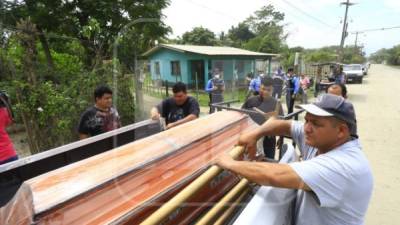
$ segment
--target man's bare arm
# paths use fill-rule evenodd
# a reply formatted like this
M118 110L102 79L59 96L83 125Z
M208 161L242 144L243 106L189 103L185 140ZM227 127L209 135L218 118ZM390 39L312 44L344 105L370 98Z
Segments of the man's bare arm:
M264 136L278 136L283 135L290 136L291 134L291 127L292 121L284 120L280 120L274 117L272 117L266 121L263 125L257 128L252 131L245 133L240 136L239 142L238 144L246 147L250 154L251 154L255 155L256 149L256 144L257 140Z
M293 169L287 164L280 164L263 162L259 162L237 161L232 159L229 155L225 154L218 159L216 163L220 166L237 174L247 179L252 182L262 185L278 187L282 188L301 189L308 191L312 190L303 182L303 181Z
M170 129L171 128L187 122L194 120L198 118L196 115L192 114L189 115L182 119L175 122L171 123L167 125L167 129Z

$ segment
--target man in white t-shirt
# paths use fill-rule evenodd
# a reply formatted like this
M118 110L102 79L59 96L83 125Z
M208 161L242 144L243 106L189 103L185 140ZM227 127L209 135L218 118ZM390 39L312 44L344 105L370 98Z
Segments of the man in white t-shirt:
M299 189L296 204L295 220L297 225L360 225L364 223L364 219L373 189L373 178L369 164L362 150L354 128L356 120L353 105L342 97L328 94L321 96L315 103L301 106L306 112L305 123L290 121L271 119L255 130L241 136L239 144L246 146L250 154L255 154L256 142L260 137L270 135L290 135L299 147L303 161L287 164L277 164L262 162L256 162L236 161L226 154L221 156L216 163L222 167L240 175L258 184L286 188Z

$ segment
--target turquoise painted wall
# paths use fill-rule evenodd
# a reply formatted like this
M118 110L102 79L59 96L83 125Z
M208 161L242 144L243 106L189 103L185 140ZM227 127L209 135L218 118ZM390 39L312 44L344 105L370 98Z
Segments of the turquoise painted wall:
M187 64L185 56L181 53L175 51L171 51L166 49L161 49L155 53L150 57L151 71L152 80L153 79L157 79L157 77L155 69L156 62L159 62L160 66L160 71L161 79L163 80L167 80L170 82L176 82L177 78L176 76L171 74L171 61L179 61L180 63L181 74L182 80L183 82L187 82L187 77L184 75L188 73L187 68Z
M174 51L169 49L160 49L149 57L151 68L151 73L152 79L157 79L157 75L155 73L155 62L159 62L160 66L161 80L167 80L172 83L176 82L177 78L176 76L171 74L171 61L180 61L181 76L182 82L188 84L192 84L191 65L190 60L204 60L204 74L202 74L205 84L208 80L209 66L212 70L216 61L222 61L223 63L224 80L228 81L232 80L233 76L234 68L234 63L238 61L244 61L244 67L243 72L239 73L239 79L241 80L245 79L246 74L252 71L255 72L255 58L246 56L207 56L198 54L188 53L183 53L178 51ZM199 86L200 90L201 89L205 88ZM178 77L178 81L180 80Z
M189 84L191 81L191 65L190 60L204 60L205 73L201 75L204 77L204 80L208 80L208 58L204 56L196 54L187 54L176 51L174 51L167 49L162 49L150 56L151 72L152 79L156 79L157 77L155 69L155 63L158 62L160 63L160 71L162 80L167 80L170 82L176 82L177 78L176 76L171 74L172 70L171 69L171 61L179 61L180 63L181 74L182 82ZM178 80L179 82L179 77Z

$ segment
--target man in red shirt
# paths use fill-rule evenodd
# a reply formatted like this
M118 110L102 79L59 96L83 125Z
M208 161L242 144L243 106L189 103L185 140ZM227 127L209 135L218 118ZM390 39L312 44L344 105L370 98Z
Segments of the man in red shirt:
M7 96L3 93L0 93L0 165L3 164L13 161L18 159L18 157L15 150L11 140L9 136L6 131L6 127L10 125L12 122L12 117L10 109L10 105L9 105Z

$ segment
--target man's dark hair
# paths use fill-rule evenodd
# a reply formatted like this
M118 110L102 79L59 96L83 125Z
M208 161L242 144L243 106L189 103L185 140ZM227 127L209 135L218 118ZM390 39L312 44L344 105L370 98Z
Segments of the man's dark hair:
M11 118L14 118L14 113L11 106L11 102L9 97L7 93L4 91L0 90L0 108L7 108L8 111Z
M332 86L336 86L340 87L341 91L341 95L343 98L347 98L347 86L346 88L345 84L339 83L334 83L336 84L332 84L326 89L326 93L328 93L329 88L334 87Z
M292 68L290 68L286 71L289 73L290 72L294 72L294 69Z
M10 101L8 95L5 91L0 90L0 107L9 107L10 105Z
M181 92L186 93L187 93L187 89L186 85L182 82L178 82L174 84L172 90L174 94Z
M112 95L113 94L112 90L107 86L105 85L101 85L97 87L94 92L94 97L96 101L97 98L101 98L104 94L110 94Z
M261 84L266 87L269 86L273 86L273 79L270 77L265 77L261 80Z

